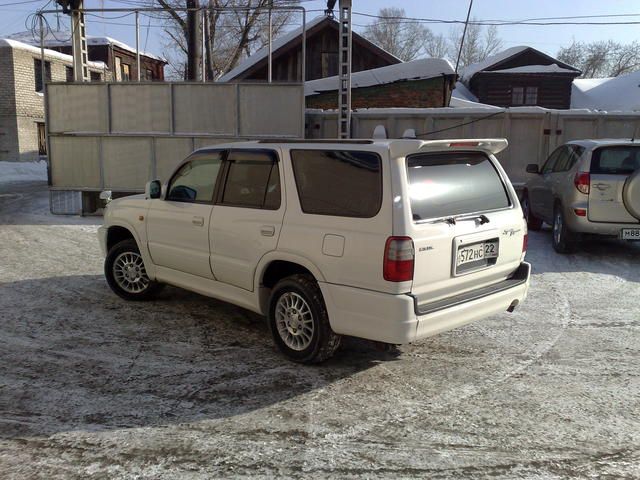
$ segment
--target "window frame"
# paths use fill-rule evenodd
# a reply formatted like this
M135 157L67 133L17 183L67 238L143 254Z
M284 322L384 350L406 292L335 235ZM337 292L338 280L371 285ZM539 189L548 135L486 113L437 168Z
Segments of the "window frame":
M44 93L45 84L52 81L51 61L47 60L44 60L45 79L42 78L42 58L34 58L34 88L35 92L40 93ZM40 84L41 89L38 89L38 78L40 78Z
M377 151L367 150L342 149L330 148L325 148L321 149L315 148L295 148L288 151L289 156L293 173L294 181L296 188L297 196L301 212L306 215L316 215L343 218L352 218L369 219L377 217L380 213L384 200L384 162L382 156ZM348 153L365 153L374 155L378 158L380 170L379 174L380 190L379 202L374 214L370 215L338 215L330 213L307 212L304 208L294 162L293 154L298 151L307 152L332 152L336 151Z
M228 153L228 150L224 149L213 149L198 152L194 152L187 157L175 170L167 183L167 186L165 194L161 200L166 201L193 204L214 205L216 200L221 181L223 171ZM216 154L220 152L220 166L217 177L214 183L214 187L213 191L212 200L210 201L173 199L169 198L172 184L180 171L185 165L193 161L195 156L202 154Z
M523 101L524 101L523 105L528 106L534 106L538 104L538 90L539 90L537 86L526 86L524 89L524 97ZM532 102L529 101L529 97L530 93L535 95L535 100Z
M253 148L233 148L225 151L224 162L219 176L219 180L214 191L214 205L219 206L257 210L277 211L281 209L283 204L283 176L280 170L281 161L277 150L273 149L261 148L251 149ZM270 181L274 166L277 169L279 178L280 188L280 199L277 208L269 208L264 206L265 195L262 206L253 206L242 204L238 204L227 202L223 202L224 192L226 187L231 165L233 162L229 160L229 155L232 153L240 152L263 153L272 157L272 169L270 173L268 181Z
M516 106L524 105L524 101L526 93L526 90L524 86L512 86L511 89L511 105ZM516 88L517 89L522 90L521 95L522 100L520 102L516 102L514 98Z

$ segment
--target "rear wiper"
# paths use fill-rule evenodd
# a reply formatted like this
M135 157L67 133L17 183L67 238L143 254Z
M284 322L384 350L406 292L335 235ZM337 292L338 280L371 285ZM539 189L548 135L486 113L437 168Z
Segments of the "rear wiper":
M456 225L457 221L474 220L478 220L479 226L490 222L489 218L483 214L478 215L461 215L457 216L445 217L429 221L419 222L420 223L446 223L449 225Z

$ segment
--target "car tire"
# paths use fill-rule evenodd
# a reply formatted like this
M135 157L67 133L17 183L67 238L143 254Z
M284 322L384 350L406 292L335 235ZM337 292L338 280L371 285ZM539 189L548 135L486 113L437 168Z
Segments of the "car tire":
M149 279L147 275L143 260L136 242L132 239L127 239L120 242L113 246L109 251L106 257L104 267L106 280L111 289L123 299L131 301L139 301L148 300L152 298L159 292L163 285Z
M552 239L553 247L555 251L562 254L571 253L575 246L575 235L568 227L566 223L561 205L558 204L554 209L554 214L552 228Z
M537 217L532 213L528 193L525 192L521 204L521 206L525 220L526 220L528 229L534 231L538 231L542 228L543 220Z
M278 282L272 291L269 302L268 319L269 326L275 343L284 354L295 362L310 364L319 363L331 357L340 346L341 336L333 332L330 326L328 315L321 291L315 279L309 275L297 274L285 278Z

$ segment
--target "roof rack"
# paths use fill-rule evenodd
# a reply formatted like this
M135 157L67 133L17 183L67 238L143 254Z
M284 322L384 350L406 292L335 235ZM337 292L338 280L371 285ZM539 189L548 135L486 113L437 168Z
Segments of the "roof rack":
M295 144L302 143L318 143L322 144L326 143L355 144L371 144L375 142L372 140L367 140L359 139L361 140L345 139L262 139L257 141L260 143L270 144L275 143L291 143Z

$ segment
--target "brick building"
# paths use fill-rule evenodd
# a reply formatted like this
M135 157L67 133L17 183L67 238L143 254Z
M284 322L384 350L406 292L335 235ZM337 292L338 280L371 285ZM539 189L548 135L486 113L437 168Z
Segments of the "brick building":
M44 120L43 81L41 73L41 52L39 48L14 40L0 39L0 161L35 161L42 155L46 155ZM45 81L66 81L69 77L69 68L72 72L72 57L52 50L45 50ZM93 81L103 81L108 72L104 64L100 62L91 62L89 68Z
M456 79L454 70L447 60L429 58L353 73L352 78L352 109L373 108L428 108L448 106L452 89ZM305 82L306 108L319 109L338 109L338 76Z

